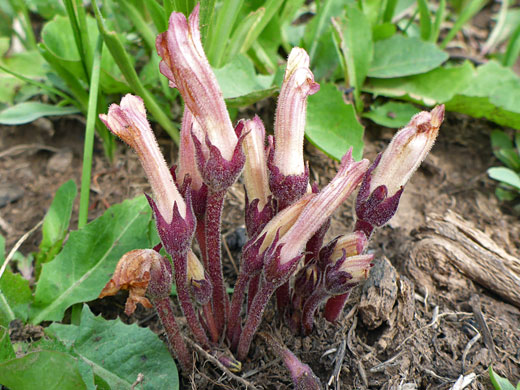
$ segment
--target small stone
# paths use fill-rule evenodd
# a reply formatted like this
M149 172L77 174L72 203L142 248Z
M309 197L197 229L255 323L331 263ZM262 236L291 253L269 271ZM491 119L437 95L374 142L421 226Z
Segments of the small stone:
M67 149L62 149L51 157L48 162L47 169L51 172L62 173L66 171L71 165L73 158L73 154L71 150Z
M14 202L20 199L24 195L24 191L21 187L11 184L0 184L0 208L5 206L10 203Z

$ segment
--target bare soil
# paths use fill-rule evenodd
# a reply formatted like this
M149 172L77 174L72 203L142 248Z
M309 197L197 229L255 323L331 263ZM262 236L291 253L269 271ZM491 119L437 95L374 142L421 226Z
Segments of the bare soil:
M261 329L274 333L320 377L325 388L344 389L450 389L461 375L476 374L476 379L466 389L492 389L486 369L492 364L496 372L516 383L520 380L520 304L514 300L514 290L508 291L497 287L507 278L514 280L515 267L520 263L520 224L511 207L498 202L494 194L495 183L486 177L486 169L498 163L491 153L489 134L494 125L484 121L449 113L441 129L439 138L430 155L407 186L397 214L389 225L376 232L370 246L376 257L376 265L366 285L356 289L338 324L330 324L318 316L313 333L307 337L294 336L270 306ZM45 119L23 127L0 127L0 189L15 200L0 208L0 233L6 237L7 250L42 219L58 187L70 178L80 183L84 124L80 118L69 117L50 121ZM101 215L109 206L149 190L135 154L120 144L112 165L103 156L101 145L96 144L93 171L90 218ZM290 389L292 385L283 364L258 336L240 375L255 388ZM243 191L238 182L228 194L223 229L227 242L224 249L224 271L229 284L236 273L241 236L237 228L242 225ZM182 388L245 388L202 356L198 356L198 363L192 373L183 373ZM152 311L139 308L130 319L122 313L125 296L119 295L113 298L90 302L93 311L109 318L121 317L125 322L137 322L160 333L162 329ZM307 144L306 153L311 169L311 177L323 187L335 173L337 164ZM365 156L371 159L390 141L394 131L367 122ZM351 199L334 216L329 238L350 231L353 225ZM455 215L464 225L452 238L446 238L436 224L446 220L448 215ZM487 261L502 261L506 266L476 275L463 265L480 259L485 271ZM13 324L12 335L17 339L41 338L41 330ZM19 248L24 255L36 250L42 235L37 230ZM160 142L168 161L175 162L176 146L164 136ZM77 204L74 210L72 229L77 224ZM509 260L514 268L506 267Z

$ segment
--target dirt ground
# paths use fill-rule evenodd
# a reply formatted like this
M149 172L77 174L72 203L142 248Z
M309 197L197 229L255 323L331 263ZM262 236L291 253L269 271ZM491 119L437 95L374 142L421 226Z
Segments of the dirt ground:
M512 278L512 268L485 269L492 262L516 265L517 277L520 254L520 224L511 207L498 202L494 194L494 182L487 178L486 169L497 164L490 147L489 134L494 125L488 122L448 113L433 151L406 188L397 214L389 225L377 231L370 245L376 259L369 281L354 292L339 323L333 326L318 316L313 333L307 337L294 336L270 307L267 311L261 329L275 334L320 377L325 388L338 389L450 389L461 375L476 374L476 378L466 389L492 389L486 369L492 364L496 372L515 383L520 380L520 303L516 300L514 288L509 290L506 282ZM9 251L18 239L42 219L58 187L71 178L80 183L83 123L76 116L53 120L42 120L22 127L0 127L0 197L6 200L0 210L0 232L6 239L6 247ZM104 158L100 144L96 144L93 171L90 219L98 216L111 205L149 190L135 155L120 144L113 165ZM257 389L291 389L292 385L285 368L261 338L257 337L240 376ZM224 270L229 282L235 273L241 236L238 227L242 225L243 190L238 182L228 194L223 231L228 244L224 251ZM195 370L182 378L182 388L245 388L199 355ZM157 319L152 312L141 308L129 319L123 313L124 295L91 303L92 309L108 318L120 316L127 322L135 322L161 333ZM338 165L307 144L306 153L311 169L311 177L323 187L334 174ZM365 156L371 159L390 141L394 131L366 122ZM334 217L329 237L350 231L352 227L352 199ZM35 232L19 248L25 255L37 249L42 234ZM176 146L163 136L159 141L168 160L175 161ZM34 329L19 330L34 338ZM78 222L76 204L72 227ZM520 289L516 280L517 296Z

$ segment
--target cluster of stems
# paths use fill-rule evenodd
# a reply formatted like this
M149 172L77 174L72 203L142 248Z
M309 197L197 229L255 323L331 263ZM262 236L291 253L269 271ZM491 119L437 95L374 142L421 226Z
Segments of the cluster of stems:
M407 127L399 131L386 150L371 165L368 160L353 161L351 149L345 154L335 177L323 189L309 182L309 172L303 153L307 97L320 89L309 67L309 57L303 49L294 48L289 55L285 75L278 99L273 134L268 136L261 120L257 117L232 124L219 86L201 46L197 5L188 20L181 12L171 14L168 30L157 37L156 46L161 59L160 71L180 93L184 102L179 159L175 168L169 169L160 151L147 119L144 104L138 96L126 95L119 104L110 106L108 114L100 116L109 129L136 151L152 188L153 196L149 196L161 242L152 250L143 250L151 260L136 262L123 258L102 295L109 295L121 288L129 289L133 304L153 304L164 326L171 346L185 370L193 363L177 326L168 296L173 281L176 286L178 300L191 335L202 348L213 352L225 344L239 361L246 359L252 341L272 296L276 295L277 310L296 333L310 334L319 307L324 306L323 317L332 322L337 320L352 288L366 279L374 258L367 251L368 242L375 228L382 226L395 214L404 185L431 149L445 112L442 106L415 116ZM245 221L248 239L241 256L240 267L230 300L226 290L222 268L221 245L221 221L226 192L241 175L246 194ZM358 188L355 210L357 221L352 232L325 242L331 215ZM232 367L240 365L231 355L220 359ZM167 253L166 258L159 254L161 248Z

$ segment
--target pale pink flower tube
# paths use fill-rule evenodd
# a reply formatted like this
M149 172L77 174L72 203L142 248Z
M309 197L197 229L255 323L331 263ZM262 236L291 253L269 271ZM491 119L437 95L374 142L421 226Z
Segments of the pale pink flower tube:
M157 206L162 216L168 223L172 221L174 204L176 203L180 214L184 219L186 212L186 205L175 184L146 117L146 110L143 102L140 97L127 94L121 101L120 105L112 104L109 108L108 115L100 114L100 118L111 131L131 147L137 153L153 192Z
M205 55L201 42L199 26L199 4L194 9L188 20L182 13L171 13L168 30L157 37L156 46L158 53L162 58L160 65L160 72L169 79L172 85L178 89L183 98L185 103L209 138L210 142L218 148L225 159L231 161L237 142L237 138L227 111L220 87ZM204 139L199 140L204 143Z
M292 49L288 59L287 66L277 105L274 129L275 137L274 164L284 176L304 174L305 170L303 155L303 146L306 118L307 97L319 91L319 84L315 82L313 74L309 68L309 57L304 49L296 47Z

